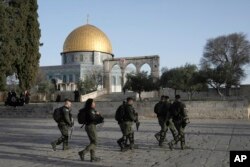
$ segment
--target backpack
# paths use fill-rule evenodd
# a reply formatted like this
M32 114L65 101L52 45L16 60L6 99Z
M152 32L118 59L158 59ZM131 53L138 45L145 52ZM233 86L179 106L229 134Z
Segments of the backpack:
M53 118L55 121L55 122L59 123L62 119L62 107L58 107L60 108L56 108L53 113Z
M125 112L125 105L124 104L120 106L119 106L117 110L116 109L115 119L116 121L121 122L123 119Z
M82 109L80 109L78 115L77 116L79 125L80 124L84 124L82 125L86 124L86 110Z
M172 105L172 114L175 119L181 119L183 116L184 107L182 103L180 102L174 102Z

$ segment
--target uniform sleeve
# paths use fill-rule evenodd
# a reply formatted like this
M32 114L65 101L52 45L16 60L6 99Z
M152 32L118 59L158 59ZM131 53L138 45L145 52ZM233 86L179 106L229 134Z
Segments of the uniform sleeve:
M63 110L63 114L65 122L69 125L71 125L70 113L69 109L68 109L64 107Z
M158 114L158 104L160 103L157 103L154 107L154 113Z
M89 121L92 122L98 122L99 117L100 118L98 114L97 116L95 109L94 111L93 109L89 111Z
M96 114L94 110L90 110L89 113L89 120L90 122L94 122L96 118Z
M129 117L132 121L136 121L135 111L133 107L132 106L128 106L128 111Z
M186 106L183 102L182 105L182 111L183 117L184 119L188 117L187 115L187 111Z

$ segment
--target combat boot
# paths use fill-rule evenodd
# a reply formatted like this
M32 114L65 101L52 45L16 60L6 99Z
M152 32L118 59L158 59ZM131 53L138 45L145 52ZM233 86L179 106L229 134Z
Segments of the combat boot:
M85 157L85 150L79 152L78 153L80 157L81 161L84 161Z
M122 137L121 139L117 140L117 142L122 152L125 151L124 148L125 150L124 141Z
M181 142L181 149L184 150L185 148L186 147L184 142Z
M181 148L182 150L191 148L185 144L185 140L184 142L181 142Z
M160 140L160 136L159 132L154 135L157 141L159 142Z
M130 143L129 147L132 151L134 148L134 134L132 133L130 134L129 134L128 138Z
M162 147L163 145L163 143L166 139L166 132L162 131L160 134L159 146Z
M173 148L173 145L171 141L170 143L168 143L169 148L172 152Z
M65 138L64 136L63 143L63 150L68 150L69 149L68 144L68 136L66 136Z
M51 142L51 144L53 151L56 151L56 146L61 144L63 142L63 138L61 136L59 139L53 142Z
M179 141L178 135L174 136L175 145L177 145Z
M68 141L64 141L63 144L63 150L69 150Z
M95 151L93 150L90 151L91 160L89 161L94 162L99 162L101 159L95 156Z
M51 142L51 144L53 151L56 151L56 142Z

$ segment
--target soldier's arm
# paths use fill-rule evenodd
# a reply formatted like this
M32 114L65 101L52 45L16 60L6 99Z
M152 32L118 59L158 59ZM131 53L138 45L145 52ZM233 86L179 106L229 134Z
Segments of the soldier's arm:
M63 110L63 114L65 122L69 125L71 125L71 122L69 109L68 109L64 107Z
M129 106L128 109L129 116L132 121L136 121L136 117L133 107Z
M158 114L158 103L157 103L154 108L154 113Z
M187 115L187 111L186 106L183 102L182 106L183 116L186 117Z
M89 118L91 122L96 122L98 120L98 116L95 111L96 110L91 110L89 114Z

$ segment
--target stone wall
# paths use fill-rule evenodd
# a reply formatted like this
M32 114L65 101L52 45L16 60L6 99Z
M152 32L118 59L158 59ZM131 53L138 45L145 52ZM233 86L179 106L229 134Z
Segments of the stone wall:
M102 95L107 94L107 93L106 89L102 89L104 90L95 91L91 93L84 95L82 95L80 101L83 102L90 98L96 99L95 98Z
M248 102L243 100L244 101L187 101L185 102L189 111L188 114L191 119L199 118L203 118L205 119L209 118L216 119L248 119ZM51 117L54 109L58 107L63 105L63 103L40 103L38 104L31 104L21 107L16 108L8 106L0 106L0 117L26 117L43 118L47 118ZM108 102L100 101L96 102L97 110L102 113L106 117L114 117L115 112L117 108L122 102ZM155 117L155 114L153 113L153 109L156 102L149 101L147 102L136 102L134 105L137 112L138 110L140 117ZM83 107L84 103L73 103L72 112L75 118L79 109Z

